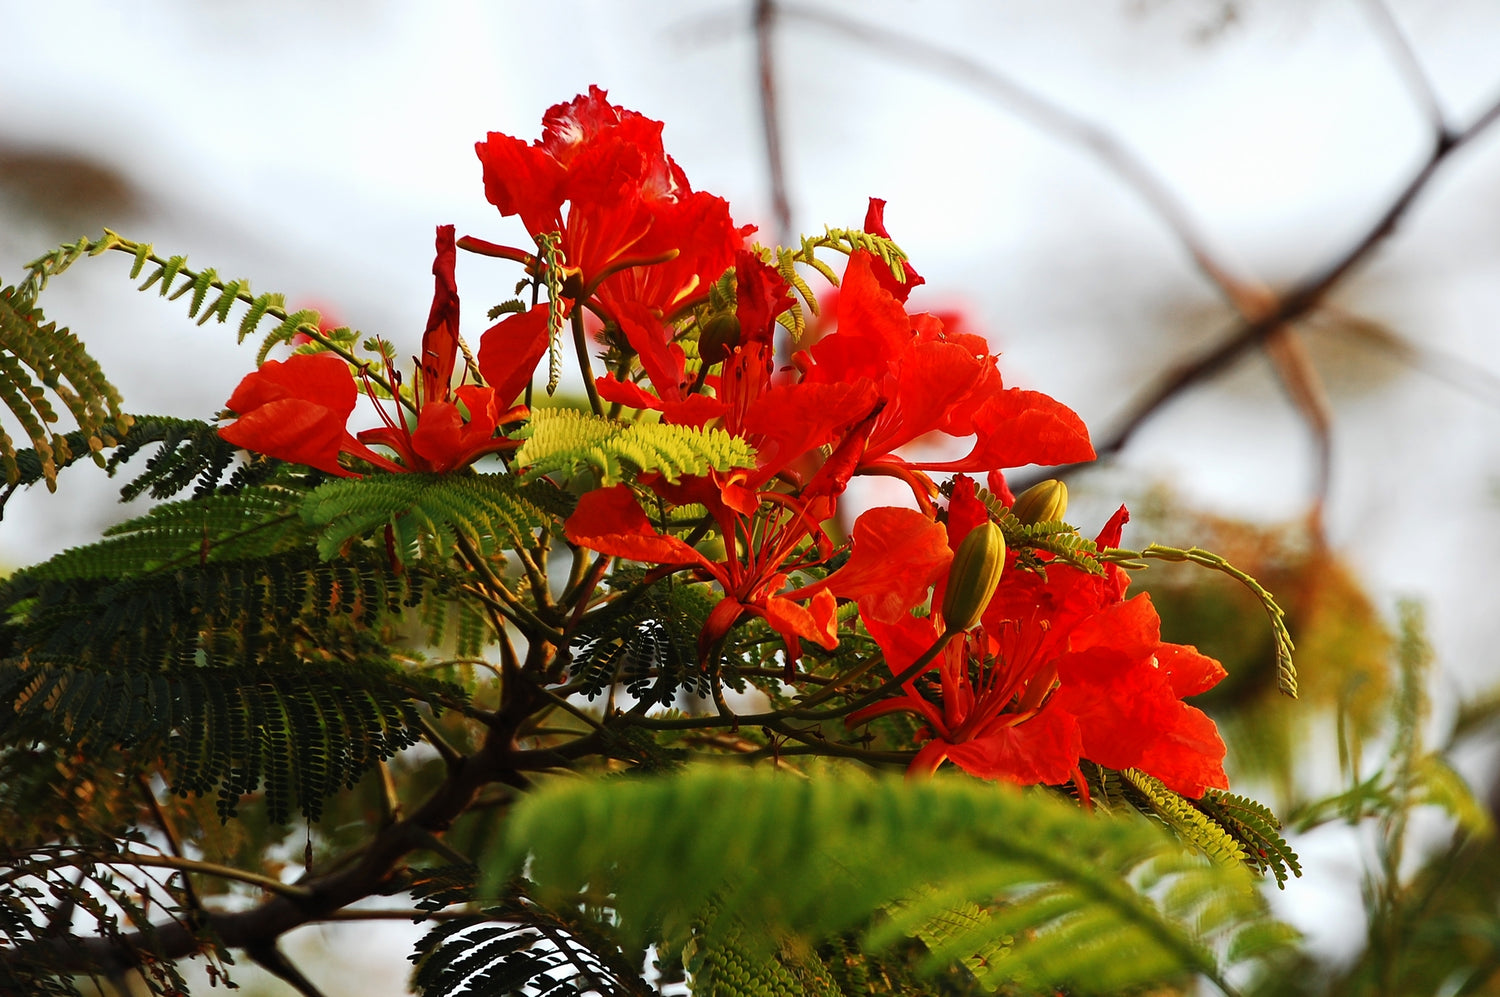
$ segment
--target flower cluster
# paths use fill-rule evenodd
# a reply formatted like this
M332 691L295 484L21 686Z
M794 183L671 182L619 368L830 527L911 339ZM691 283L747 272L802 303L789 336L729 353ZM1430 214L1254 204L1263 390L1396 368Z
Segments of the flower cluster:
M819 321L788 348L780 334L801 288L789 287L785 260L749 244L752 229L735 226L724 200L695 190L661 145L661 124L614 105L596 88L547 112L535 143L494 132L477 145L487 199L504 215L515 215L537 243L535 252L466 237L457 246L522 263L538 288L548 267L552 300L505 318L482 336L476 364L460 366L453 229L439 228L435 296L412 386L388 368L383 393L363 374L366 393L397 403L377 405L383 425L353 434L346 428L359 391L349 363L323 352L270 362L244 380L227 404L239 418L222 430L225 439L252 450L344 476L348 457L381 471L451 472L518 445L513 432L529 414L514 406L547 348L553 319L589 320L611 346L611 370L591 383L595 411L727 432L754 447L755 466L672 478L647 471L629 483L584 489L562 532L577 547L647 566L649 578L684 572L715 585L718 599L700 636L700 655L708 668L735 627L758 616L783 638L788 679L794 680L805 640L829 649L839 646L838 601L853 601L893 676L905 677L899 694L853 712L851 726L902 711L926 721L912 771L926 774L948 760L978 776L1030 784L1078 780L1081 758L1114 768L1138 767L1188 796L1225 785L1222 744L1210 719L1181 700L1213 686L1224 673L1192 648L1162 642L1149 597L1126 598L1124 572L1104 564L1098 573L1013 552L972 628L951 634L927 604L940 605L960 541L993 514L978 496L975 475L1007 506L1004 469L1080 462L1094 457L1086 428L1073 411L1043 393L1007 386L986 340L935 314L908 311L908 298L923 279L900 255L853 248ZM848 484L858 475L892 476L910 488L911 504L865 510L844 546L828 533ZM652 510L700 505L721 544L667 532ZM881 201L872 198L863 231L890 247ZM1100 547L1118 546L1124 509L1097 539ZM935 475L954 475L945 505ZM835 572L828 564L841 549L849 556Z

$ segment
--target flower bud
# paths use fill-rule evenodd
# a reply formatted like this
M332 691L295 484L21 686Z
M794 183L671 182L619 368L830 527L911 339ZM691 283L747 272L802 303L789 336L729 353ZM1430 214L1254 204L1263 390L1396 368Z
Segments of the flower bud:
M951 564L941 613L945 626L949 631L966 630L976 624L997 588L1005 565L1006 549L1003 532L994 522L987 520L971 530L960 543Z
M1010 513L1021 522L1027 525L1044 522L1061 522L1066 513L1068 495L1066 485L1060 480L1048 479L1038 483L1027 489L1017 498Z
M724 360L740 341L741 331L739 322L733 313L718 313L709 318L703 325L698 342L699 354L705 367L710 367Z

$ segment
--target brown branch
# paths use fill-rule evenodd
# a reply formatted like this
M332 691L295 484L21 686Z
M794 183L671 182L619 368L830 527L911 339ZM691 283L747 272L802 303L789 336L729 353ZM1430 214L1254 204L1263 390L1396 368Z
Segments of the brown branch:
M758 75L758 88L777 241L778 245L789 245L793 236L791 214L785 177L782 139L775 81L774 30L778 7L774 0L756 0L754 14Z
M1440 142L1451 136L1452 130L1431 81L1404 32L1383 0L1365 0L1364 6L1373 25L1389 48L1400 72L1420 109L1429 122L1436 140Z
M1310 318L1315 330L1321 322L1342 334L1353 336L1411 369L1425 374L1487 405L1500 407L1500 376L1476 365L1470 360L1432 347L1413 343L1382 323L1330 305L1324 305Z
M273 940L263 945L245 947L246 953L256 964L285 982L304 997L324 997L323 993L280 951Z
M506 753L514 731L529 704L521 704L513 714L497 717L480 752L462 758L428 799L411 816L380 829L361 851L358 861L291 886L249 873L221 869L169 856L128 856L128 862L117 860L114 864L152 865L188 869L252 881L280 893L250 910L205 913L205 933L227 948L265 953L281 935L308 922L326 920L348 905L378 892L404 856L427 845L432 835L446 830L485 786L517 777L507 766ZM77 973L110 972L136 967L149 958L178 959L198 952L202 944L198 935L180 922L157 925L149 934L139 932L117 938L51 938L34 943L51 948L46 960L60 971Z
M1327 266L1303 279L1280 297L1274 308L1256 321L1241 320L1209 349L1165 374L1130 405L1116 427L1095 446L1101 458L1120 452L1139 428L1180 392L1221 372L1251 348L1260 344L1278 328L1297 320L1318 306L1326 294L1369 256L1373 249L1394 232L1395 228L1449 156L1481 134L1500 117L1500 101L1495 102L1467 128L1435 146L1428 159L1371 226L1358 240Z
M1112 132L1044 98L988 66L953 51L828 12L783 5L785 13L879 50L883 55L911 63L961 82L1032 122L1043 133L1088 152L1136 194L1170 230L1198 268L1245 321L1258 321L1274 307L1276 299L1269 287L1255 277L1235 273L1209 239L1202 226L1162 178ZM1263 345L1288 397L1312 434L1316 458L1316 482L1313 521L1320 536L1321 510L1327 495L1332 463L1331 408L1320 376L1295 330L1279 326L1269 331Z
M1065 143L1086 149L1141 197L1181 243L1200 271L1233 301L1232 291L1250 283L1232 271L1196 219L1162 179L1130 148L1109 131L1030 90L999 71L957 51L821 9L790 3L779 3L776 10L781 18L810 24L878 51L884 58L905 63L965 85L1025 119L1045 133Z

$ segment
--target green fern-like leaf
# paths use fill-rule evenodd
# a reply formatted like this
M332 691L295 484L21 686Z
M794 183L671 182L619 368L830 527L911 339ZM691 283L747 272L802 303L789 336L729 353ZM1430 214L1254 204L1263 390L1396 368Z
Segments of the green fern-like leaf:
M201 794L217 789L221 815L232 815L240 797L264 784L270 819L284 823L296 809L315 821L328 794L352 785L367 768L419 739L421 730L417 702L432 695L448 699L435 684L415 681L387 665L372 661L306 663L300 667L185 668L169 673L130 665L101 669L53 661L44 664L12 659L0 662L0 729L8 729L7 738L29 738L73 745L81 750L150 745L165 753L177 792Z
M417 557L439 558L451 555L460 536L487 555L534 544L536 531L547 528L552 519L538 503L551 503L546 483L524 486L511 475L437 475L403 474L331 481L310 492L302 506L303 519L318 532L318 550L325 559L332 559L352 541L377 536L389 528L389 550L401 560ZM378 541L385 546L387 538L381 534Z
M487 884L499 884L526 862L543 899L567 897L582 886L610 891L626 939L660 936L670 944L695 933L693 919L712 906L719 912L696 932L708 946L720 941L736 920L757 925L757 937L785 931L820 939L859 924L897 900L907 904L869 936L875 948L909 935L964 899L1000 904L983 934L965 939L972 952L991 952L993 978L1039 985L1065 983L1080 991L1120 989L1195 971L1223 981L1216 953L1267 918L1244 866L1214 862L1182 847L1144 821L1097 818L1047 795L943 778L924 785L862 781L773 779L744 773L700 771L677 778L560 787L527 799L518 807L506 836L483 860ZM983 944L1006 935L1015 940L1007 949Z
M0 288L0 401L12 412L28 436L40 474L50 490L55 490L58 468L72 461L77 453L90 453L102 464L98 451L115 444L117 437L130 427L130 417L122 413L120 395L76 337L44 319L34 303L15 287ZM24 481L15 446L9 436L0 430L0 468L11 485ZM50 429L60 418L53 401L61 402L79 429L75 439Z
M621 423L572 409L535 409L530 424L518 434L527 439L516 455L517 466L525 468L527 480L554 473L569 477L587 469L593 472L603 486L611 485L647 471L658 473L674 484L682 475L703 475L711 471L754 466L755 452L745 441L721 430L653 423Z
M590 617L578 633L573 665L580 692L592 699L616 683L623 683L632 697L670 707L681 690L704 697L710 694L709 680L700 663L697 645L698 637L714 602L704 587L667 580L652 587L628 605L628 612Z
M1244 847L1248 859L1252 865L1272 873L1279 887L1283 886L1290 876L1300 876L1302 871L1298 857L1280 833L1281 822L1269 808L1251 799L1219 790L1209 790L1202 799L1194 802L1195 806L1236 837Z
M67 743L98 750L147 746L166 755L177 789L198 794L217 789L222 813L231 813L239 797L264 782L269 811L282 821L296 808L315 818L325 797L419 736L418 703L457 704L457 691L411 675L394 661L381 628L398 620L431 589L437 596L452 580L427 569L390 573L382 552L360 547L332 564L320 559L296 509L299 493L260 489L161 506L97 544L68 551L7 581L0 589L0 605L7 610L0 632L0 744Z
M477 997L568 997L646 997L657 992L640 979L644 950L627 957L610 937L608 924L547 909L519 894L481 913L455 918L435 928L419 941L411 959L415 964L412 985L424 997L457 997L460 993Z
M87 546L71 549L17 576L35 581L62 581L80 579L116 579L212 562L242 560L272 553L306 537L306 531L297 515L298 493L276 488L259 488L192 501L160 505L144 516L105 530L105 539Z
M766 946L763 938L753 942L745 938L748 932L744 923L735 923L712 943L700 942L688 963L692 976L692 991L695 997L740 997L744 995L774 995L778 997L844 997L833 972L806 943L796 938L785 938L770 954L762 954Z
M221 437L216 423L160 416L139 416L109 458L105 469L112 475L149 445L160 444L160 448L146 460L144 469L121 489L121 499L127 501L145 493L157 499L171 498L192 484L194 497L205 497L222 487L231 490L266 482L286 465L269 458L259 458L238 468L225 486L220 484L224 474L241 451Z
M267 318L277 323L264 337L255 361L259 366L277 343L289 342L300 335L306 338L305 350L328 349L357 364L354 350L361 336L349 327L325 328L318 312L308 309L288 313L282 294L253 294L246 279L222 279L213 268L199 270L188 266L185 256L161 257L150 243L138 243L106 228L98 239L82 237L75 242L65 244L27 264L28 274L18 290L23 300L31 301L44 289L51 278L67 270L80 259L115 251L129 254L135 259L129 275L133 279L148 272L139 290L157 289L161 296L174 300L188 297L188 315L203 325L213 318L220 323L228 323L232 310L240 303L248 308L238 325L238 339L242 342L257 331ZM369 373L376 382L384 380L379 362Z
M1219 555L1199 548L1178 549L1152 543L1140 551L1116 550L1101 553L1101 558L1128 568L1137 569L1145 566L1145 561L1152 559L1170 562L1190 562L1225 574L1239 581L1261 602L1271 625L1276 644L1278 671L1278 689L1291 698L1297 697L1297 675L1292 654L1295 647L1285 622L1285 613L1271 594L1252 577L1232 565Z
M140 979L150 994L171 997L185 993L186 983L178 966L161 955L155 918L166 912L178 923L200 931L191 913L192 904L181 877L152 877L157 887L147 899L138 884L115 873L116 867L130 867L132 858L120 848L120 842L107 839L91 843L87 850L57 843L0 855L0 864L5 867L4 883L0 883L0 964L0 993L80 997L79 982L65 967L69 956L67 937L53 930L57 910L69 910L75 920L91 921L97 935L141 957ZM201 937L202 948L212 954L214 939ZM210 960L227 981L218 957L210 954Z
M1145 811L1158 817L1178 834L1183 840L1222 862L1251 863L1250 857L1239 839L1183 797L1169 789L1156 778L1134 769L1126 769L1119 773L1123 780L1145 799Z

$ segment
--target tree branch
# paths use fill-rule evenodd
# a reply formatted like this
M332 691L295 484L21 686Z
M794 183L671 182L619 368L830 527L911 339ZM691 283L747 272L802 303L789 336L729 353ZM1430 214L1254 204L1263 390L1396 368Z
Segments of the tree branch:
M786 185L781 131L775 80L774 47L774 28L779 6L773 0L755 0L754 19L758 72L758 89L771 190L772 209L775 221L777 244L788 246L793 238L791 212Z
M205 913L204 933L226 948L263 951L284 933L312 921L327 920L342 908L379 891L401 859L444 830L462 813L483 787L511 775L506 766L507 751L517 719L503 716L490 730L482 750L461 759L430 797L409 817L377 831L356 862L293 886L255 874L169 856L129 855L129 863L177 868L252 882L278 894L251 910ZM49 947L48 964L59 970L81 974L131 969L152 958L178 959L193 954L203 946L200 936L179 922L158 925L150 933L138 932L116 938L49 938L33 944Z
M1389 48L1398 70L1405 81L1421 111L1431 125L1436 143L1441 144L1452 138L1452 131L1430 79L1422 67L1408 39L1389 8L1382 0L1365 0L1363 5L1373 25Z
M1186 389L1223 371L1246 351L1262 342L1276 329L1298 319L1319 305L1326 294L1356 268L1396 227L1450 155L1479 136L1500 117L1499 100L1449 142L1437 145L1427 160L1370 227L1360 238L1328 265L1300 281L1279 298L1274 308L1257 320L1241 320L1205 352L1167 372L1133 402L1113 430L1095 445L1100 458L1119 453L1138 429L1174 397Z

